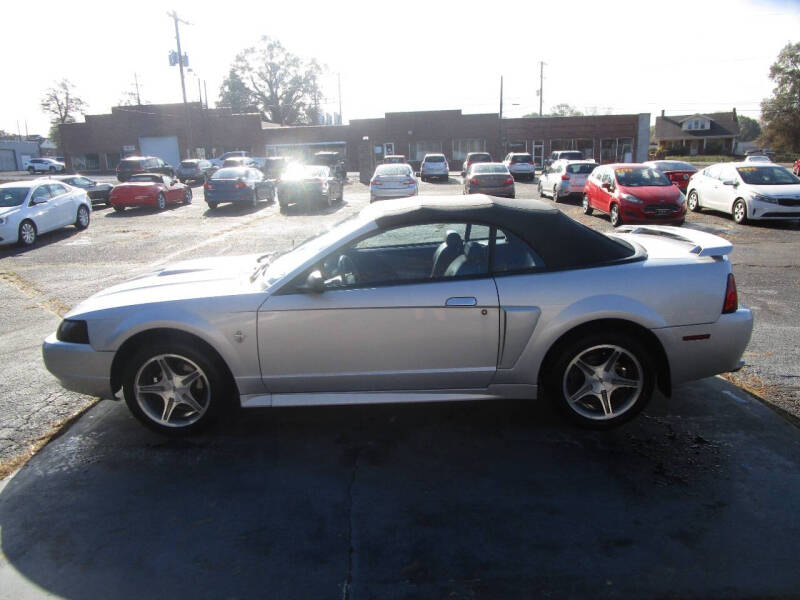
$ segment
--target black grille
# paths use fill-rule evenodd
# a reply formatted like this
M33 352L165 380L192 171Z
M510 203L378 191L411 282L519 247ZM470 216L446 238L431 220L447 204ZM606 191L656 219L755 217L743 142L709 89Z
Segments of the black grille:
M800 198L778 198L778 204L782 206L800 206Z

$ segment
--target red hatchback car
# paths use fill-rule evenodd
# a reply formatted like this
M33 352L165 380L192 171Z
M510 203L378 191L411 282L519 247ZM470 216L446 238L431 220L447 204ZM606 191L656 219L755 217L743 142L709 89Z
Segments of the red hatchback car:
M192 193L190 187L169 176L152 173L133 174L126 182L115 186L109 196L109 202L116 211L123 211L126 207L145 206L157 207L161 211L168 204L184 203L189 205L192 200Z
M669 160L657 160L643 163L644 165L652 167L660 171L675 185L685 194L686 193L689 179L698 171L692 164L681 161Z
M588 178L584 189L583 212L588 215L597 210L609 214L612 226L616 227L624 223L654 223L682 225L686 214L686 202L683 194L664 174L657 170L639 163L633 164L616 164L604 165L595 169Z

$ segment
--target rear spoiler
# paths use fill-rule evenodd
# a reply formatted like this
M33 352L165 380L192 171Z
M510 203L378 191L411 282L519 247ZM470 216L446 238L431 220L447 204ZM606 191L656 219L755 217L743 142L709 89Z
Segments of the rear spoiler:
M641 234L661 236L689 243L694 245L690 252L699 256L707 256L718 257L727 255L733 250L733 244L718 236L690 228L653 225L628 225L619 227L617 231L621 233Z

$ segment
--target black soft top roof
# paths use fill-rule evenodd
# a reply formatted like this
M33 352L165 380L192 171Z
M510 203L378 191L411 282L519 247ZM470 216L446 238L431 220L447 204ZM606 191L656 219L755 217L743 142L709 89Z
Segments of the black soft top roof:
M419 196L409 200L387 201L371 205L364 211L365 216L372 217L380 228L393 228L406 225L441 222L445 223L462 221L492 225L512 233L524 240L540 255L549 269L579 268L612 262L633 256L636 250L622 241L612 239L572 219L550 205L536 200L503 199L477 194L468 196L436 197Z

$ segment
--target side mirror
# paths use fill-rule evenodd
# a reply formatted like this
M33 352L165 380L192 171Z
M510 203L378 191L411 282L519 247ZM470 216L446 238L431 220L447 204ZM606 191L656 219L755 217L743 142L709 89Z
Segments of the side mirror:
M603 182L601 185L602 188L608 191L611 191L611 183L609 182Z
M322 293L325 289L325 281L320 270L315 270L310 272L305 283L301 288L302 291L310 293Z
M734 186L734 187L738 185L738 183L736 180L732 179L726 179L728 180L723 180L723 185L730 186Z

